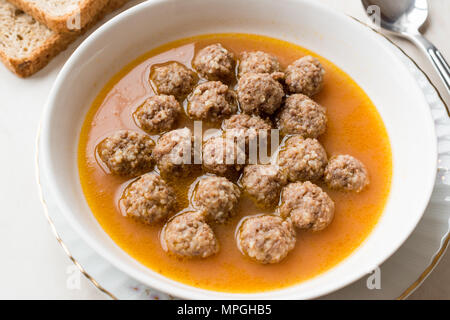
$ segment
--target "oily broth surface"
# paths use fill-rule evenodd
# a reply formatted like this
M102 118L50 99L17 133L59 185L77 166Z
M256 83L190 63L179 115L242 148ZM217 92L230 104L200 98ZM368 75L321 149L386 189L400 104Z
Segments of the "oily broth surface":
M151 51L128 65L108 83L95 100L85 120L80 137L78 159L81 184L89 206L102 227L119 246L134 258L151 269L172 279L201 288L230 292L254 292L280 288L295 284L315 276L333 267L352 253L372 231L382 213L389 193L392 173L392 161L389 140L383 123L370 99L352 79L329 61L293 44L262 36L238 34L219 34L202 36L177 41ZM154 93L148 79L151 65L174 60L189 66L196 51L205 46L218 41L237 55L243 51L260 50L276 55L283 67L302 56L309 54L317 56L326 70L324 89L313 99L326 107L329 120L327 132L319 139L326 149L329 156L342 153L353 155L365 163L369 171L371 183L365 191L359 194L330 191L322 185L336 203L335 221L325 230L317 233L298 231L296 248L281 263L273 265L261 265L251 261L240 253L235 242L235 229L244 216L268 212L255 207L249 199L242 197L237 215L228 225L212 225L221 246L220 254L204 260L182 260L169 255L161 248L159 236L162 226L148 226L122 215L119 208L119 202L123 189L130 183L129 179L108 175L97 161L95 146L108 135L117 130L126 129L141 131L134 122L132 114L143 101ZM176 191L180 210L189 206L188 191L190 186L201 172L188 178L169 182ZM185 117L179 123L179 127L192 127L192 122ZM152 136L156 142L158 136Z

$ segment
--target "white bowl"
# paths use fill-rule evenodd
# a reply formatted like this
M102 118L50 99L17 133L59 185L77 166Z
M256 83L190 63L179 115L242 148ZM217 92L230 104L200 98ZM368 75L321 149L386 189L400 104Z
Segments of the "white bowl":
M41 139L42 171L47 177L50 189L61 211L87 243L119 269L147 285L181 298L203 299L301 299L318 297L347 285L368 273L394 253L410 234L420 219L429 200L435 178L437 160L436 141L433 122L426 101L415 81L404 66L374 32L348 17L310 1L278 0L189 0L155 1L149 0L125 12L108 22L85 40L63 67L50 94L43 118ZM367 239L352 255L330 270L308 281L280 290L250 294L237 294L209 291L182 284L167 278L143 266L118 247L103 230L89 209L80 186L77 164L77 146L82 123L94 98L105 83L126 64L151 49L173 40L189 36L216 32L237 32L263 34L299 44L329 59L345 71L361 86L374 102L387 128L393 152L393 180L390 196L384 212L377 226Z

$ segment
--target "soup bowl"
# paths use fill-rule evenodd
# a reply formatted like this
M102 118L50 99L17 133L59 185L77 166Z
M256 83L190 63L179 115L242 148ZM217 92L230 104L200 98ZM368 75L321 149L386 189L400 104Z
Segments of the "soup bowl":
M433 121L424 97L415 80L381 37L357 21L311 1L277 0L209 0L173 1L149 0L128 10L106 23L85 40L65 64L52 88L43 116L40 143L40 151L42 156L41 175L45 175L51 192L61 211L81 237L101 255L122 271L146 285L181 298L200 299L305 299L318 297L348 285L372 271L397 250L414 229L421 217L429 200L435 179L437 161L436 140ZM135 260L116 245L100 226L87 204L80 185L77 163L77 146L82 123L95 97L110 78L130 62L147 51L170 41L194 35L224 32L233 32L261 34L298 44L317 53L333 62L351 76L372 99L387 129L393 154L393 174L390 195L380 220L366 240L347 258L331 269L309 280L287 288L257 293L230 293L205 290L177 282L147 268Z

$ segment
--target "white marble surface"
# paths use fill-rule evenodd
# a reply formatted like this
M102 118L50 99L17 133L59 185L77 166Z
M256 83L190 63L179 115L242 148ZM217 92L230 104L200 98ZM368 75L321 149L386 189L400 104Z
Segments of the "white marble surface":
M49 66L34 76L26 80L17 78L0 65L0 144L3 150L0 159L0 199L2 206L0 217L0 251L2 255L0 267L0 299L102 299L107 298L87 280L77 274L72 263L64 253L55 239L45 218L39 201L35 178L34 162L35 144L35 137L42 109L51 86L60 68L79 43L81 39L51 62ZM445 57L450 61L450 44L447 37L450 32L450 22L447 17L450 12L450 0L430 0L431 17L425 33L441 50ZM436 269L420 288L410 298L441 299L450 299L450 256L448 252ZM315 0L361 19L365 17L359 0ZM444 88L430 65L417 49L405 41L396 39L394 40L411 55L427 73L442 92ZM446 102L450 105L450 95L443 95ZM140 2L136 0L131 4Z

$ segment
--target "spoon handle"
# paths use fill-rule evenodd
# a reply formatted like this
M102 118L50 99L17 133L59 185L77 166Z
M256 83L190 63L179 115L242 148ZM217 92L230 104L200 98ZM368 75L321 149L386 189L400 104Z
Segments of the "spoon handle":
M420 48L424 50L443 81L448 92L450 95L450 67L449 65L441 53L433 44L420 34L416 34L411 37L414 43L416 43Z

